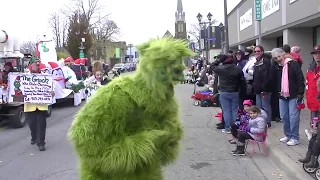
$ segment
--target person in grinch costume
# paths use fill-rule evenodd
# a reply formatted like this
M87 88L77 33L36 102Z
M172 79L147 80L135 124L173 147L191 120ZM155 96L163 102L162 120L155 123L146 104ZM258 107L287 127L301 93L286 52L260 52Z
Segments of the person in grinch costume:
M100 87L89 102L78 112L70 128L68 136L72 142L80 160L80 180L163 180L163 176L161 171L162 167L170 163L174 162L178 155L179 149L179 142L182 138L183 132L179 117L179 107L176 99L174 96L174 85L184 80L184 73L185 67L182 61L183 57L191 56L193 53L187 48L187 44L183 40L169 39L166 38L162 39L151 40L139 46L140 58L139 65L136 73L130 76L122 76L110 82L108 85Z

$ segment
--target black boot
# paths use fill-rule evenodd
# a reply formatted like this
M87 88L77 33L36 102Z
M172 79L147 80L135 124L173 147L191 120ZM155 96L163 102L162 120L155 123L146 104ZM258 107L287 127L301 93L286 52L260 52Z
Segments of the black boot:
M220 122L222 123L217 123L216 126L220 126L224 123Z
M238 145L235 150L231 151L231 154L234 154L237 150L238 152L239 147Z
M310 168L318 168L316 166L317 164L318 156L311 155L311 158L310 163L309 161L306 165L305 163L305 167Z
M246 155L245 152L245 143L239 142L238 140L237 147L237 151L236 151L232 154L235 156L242 156Z
M304 158L300 158L298 161L302 163L306 163L310 162L311 158L311 152L307 151L306 156Z
M224 124L222 124L218 126L215 127L218 129L224 129L224 127L225 129Z

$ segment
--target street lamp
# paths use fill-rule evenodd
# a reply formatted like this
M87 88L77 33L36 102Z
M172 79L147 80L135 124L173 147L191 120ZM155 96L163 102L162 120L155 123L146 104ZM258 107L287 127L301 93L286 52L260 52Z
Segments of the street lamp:
M209 41L210 33L209 31L212 24L212 17L213 15L209 12L207 16L208 21L202 21L202 17L203 17L199 12L197 16L196 16L199 22L200 30L200 40L199 45L200 49L205 49L206 53L206 61L208 65L209 63L209 49L210 51L209 44L210 46ZM203 38L201 36L201 32L202 28L206 33L204 33L205 38L204 36ZM201 47L202 42L201 44L202 39L203 39L205 46L206 47Z
M220 39L221 43L221 48L223 53L224 46L224 42L223 33L224 26L221 22L219 25L220 30L220 34L221 38L220 37L221 41Z
M79 29L76 33L76 35L80 36L81 40L81 43L79 49L80 49L79 58L84 58L84 53L85 45L84 47L85 39L84 37L87 35L87 31L82 31L81 33Z

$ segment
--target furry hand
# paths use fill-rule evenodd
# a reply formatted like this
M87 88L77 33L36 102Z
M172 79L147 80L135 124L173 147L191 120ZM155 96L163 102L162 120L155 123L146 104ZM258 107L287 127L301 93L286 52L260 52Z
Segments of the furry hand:
M245 130L245 131L250 133L250 131L251 127L249 126L247 126Z

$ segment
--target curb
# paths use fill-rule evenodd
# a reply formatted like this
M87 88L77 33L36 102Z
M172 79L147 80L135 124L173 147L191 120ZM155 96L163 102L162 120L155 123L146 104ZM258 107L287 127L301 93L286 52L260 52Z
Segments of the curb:
M287 175L293 180L314 180L314 178L306 172L304 170L302 167L302 164L299 164L295 162L282 151L277 145L272 145L267 139L267 145L269 152L268 156L272 162L273 162L277 165L281 167L280 168L286 172L287 172ZM273 137L270 135L268 135L268 138L272 138L275 140L272 142L280 141L274 137Z

